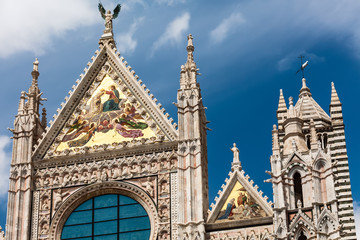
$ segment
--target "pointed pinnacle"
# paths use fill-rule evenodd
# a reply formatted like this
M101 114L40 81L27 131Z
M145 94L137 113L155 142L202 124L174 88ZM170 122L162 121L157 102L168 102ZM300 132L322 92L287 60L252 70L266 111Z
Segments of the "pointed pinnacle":
M335 88L334 82L331 82L332 89L331 94L331 103L329 104L334 105L341 104L341 103L338 96L337 92Z
M278 111L277 109L278 113L280 111L286 111L287 109L286 103L283 95L283 91L284 90L280 89L280 93L278 107Z

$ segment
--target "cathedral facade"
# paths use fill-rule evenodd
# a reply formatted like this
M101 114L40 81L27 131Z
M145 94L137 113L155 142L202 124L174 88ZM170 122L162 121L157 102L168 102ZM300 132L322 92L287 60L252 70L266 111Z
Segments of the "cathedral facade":
M50 239L62 240L81 239L86 240L105 239L179 239L183 240L222 239L356 239L353 208L341 102L332 82L330 116L315 102L304 78L297 104L290 97L288 108L281 90L277 114L278 124L272 130L272 147L270 180L273 187L273 204L242 169L236 144L231 149L234 156L229 174L209 210L206 118L200 86L197 80L198 70L193 56L194 48L192 35L188 36L186 63L181 66L179 87L176 106L178 110L177 125L117 50L113 36L111 16L106 21L106 29L100 39L98 49L52 120L48 124L45 109L40 113L39 105L43 99L38 84L39 72L37 59L33 64L32 83L28 91L21 93L19 105L13 128L13 143L5 240Z

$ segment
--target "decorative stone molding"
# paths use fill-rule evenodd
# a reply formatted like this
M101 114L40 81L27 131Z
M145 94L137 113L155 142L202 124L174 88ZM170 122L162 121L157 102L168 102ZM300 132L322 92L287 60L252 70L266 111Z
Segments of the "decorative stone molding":
M36 170L34 175L36 189L42 189L75 186L99 182L103 182L109 180L115 180L130 179L136 177L141 177L172 171L177 169L177 156L174 151L168 152L155 153L148 155L142 155L120 158L116 158L109 160L95 161L63 166L50 167ZM162 179L167 185L169 184L169 179Z
M81 188L72 194L60 205L58 210L56 211L51 223L49 231L49 239L60 240L61 232L64 224L67 219L75 208L82 203L87 200L94 197L105 194L121 194L132 198L140 203L144 208L148 214L150 219L151 227L150 239L154 240L157 239L159 228L159 219L156 206L153 201L145 191L138 187L132 184L123 182L106 182L102 183L98 183L94 184Z

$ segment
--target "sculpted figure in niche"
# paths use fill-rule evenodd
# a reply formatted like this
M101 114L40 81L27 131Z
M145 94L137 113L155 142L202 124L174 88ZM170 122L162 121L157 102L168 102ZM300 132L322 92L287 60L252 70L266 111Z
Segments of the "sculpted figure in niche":
M47 223L48 222L44 222L41 227L41 234L47 234L49 229L49 227Z
M157 172L158 170L157 162L152 162L151 165L151 171L153 172Z
M124 176L128 175L128 169L127 165L123 165L122 176Z
M50 182L49 177L46 177L44 181L44 186L49 186Z
M167 193L168 192L168 188L166 180L165 182L164 180L161 184L161 193Z
M169 236L167 232L165 231L161 233L160 240L169 240Z
M91 177L91 183L95 183L97 181L98 177L97 176L97 172L94 170Z
M68 192L62 193L62 190L60 189L53 191L54 201L54 207L56 211L60 206L62 202L64 197L65 197L69 194Z
M60 180L58 175L57 174L54 178L53 183L53 185L57 185L60 184Z
M44 210L49 210L49 199L46 197L44 197L42 201L41 209Z
M65 186L69 184L70 180L70 176L67 174L66 174L63 179L62 187L63 186Z
M103 182L108 180L108 175L106 169L103 169L101 173L101 181L103 181Z
M88 183L87 182L89 181L88 172L84 171L80 177L80 182Z
M163 218L167 218L168 216L168 211L167 207L162 207L160 210L160 214Z
M77 183L79 181L78 174L79 173L74 173L73 177L71 179L72 183Z
M151 197L154 197L154 191L153 187L154 187L153 183L152 183L150 178L148 178L146 182L142 183L142 187L144 187L147 192L148 192Z
M112 169L112 178L115 179L119 178L120 174L119 175L119 170L117 167L114 169Z

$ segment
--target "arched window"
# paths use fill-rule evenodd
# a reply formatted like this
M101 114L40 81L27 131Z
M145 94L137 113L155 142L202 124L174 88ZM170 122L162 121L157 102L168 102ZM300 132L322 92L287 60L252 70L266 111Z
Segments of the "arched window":
M323 137L323 146L325 150L327 147L328 139L327 134L324 134Z
M76 208L67 219L62 230L61 240L70 240L74 239L89 240L106 240L139 239L150 239L150 221L147 213L140 203L129 197L117 194L106 194L89 199Z
M299 199L302 204L303 207L303 195L301 179L301 175L297 172L293 175L294 187L295 202L295 206L297 206Z
M318 168L317 166L319 173L320 181L320 185L321 201L323 202L327 202L327 192L326 183L325 164L321 161L320 163L319 161Z
M306 141L308 149L310 150L311 148L311 139L310 135L307 135L306 137Z
M305 236L303 231L302 231L298 239L299 240L307 240L307 237Z

